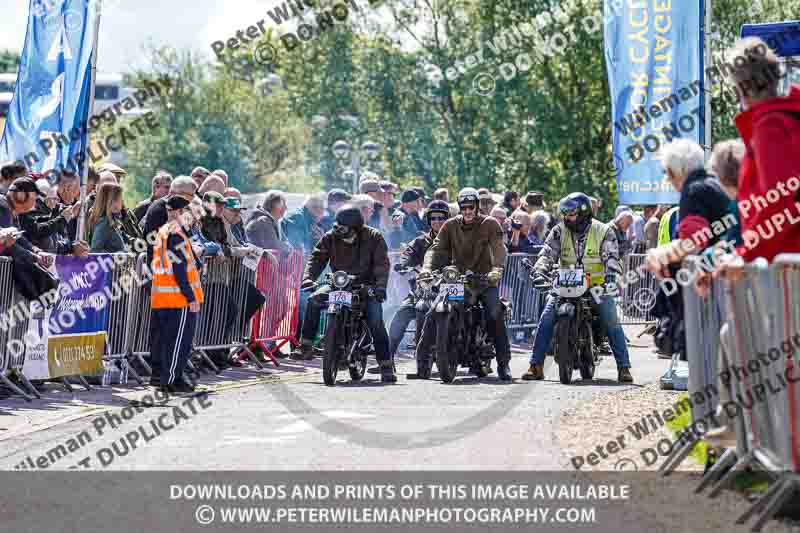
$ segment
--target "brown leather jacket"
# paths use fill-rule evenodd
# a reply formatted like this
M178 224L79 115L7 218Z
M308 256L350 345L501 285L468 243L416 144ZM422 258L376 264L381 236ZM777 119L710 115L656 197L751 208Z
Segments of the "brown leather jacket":
M387 245L381 233L371 227L363 226L360 230L353 244L349 244L338 238L330 231L323 236L314 249L304 271L303 280L316 280L330 261L332 271L344 271L351 275L359 276L356 282L386 289L388 283L390 268Z
M465 225L460 215L449 220L443 225L430 249L426 252L423 270L432 271L451 264L456 266L462 274L468 270L480 274L487 274L493 270L497 270L501 275L505 265L507 252L504 242L504 231L496 219L478 214L472 224Z

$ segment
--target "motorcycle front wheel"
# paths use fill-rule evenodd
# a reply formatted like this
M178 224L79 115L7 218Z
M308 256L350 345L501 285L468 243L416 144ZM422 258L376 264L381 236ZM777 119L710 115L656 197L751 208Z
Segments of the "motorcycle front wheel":
M441 380L445 383L452 383L457 373L458 364L457 359L451 352L449 344L450 342L450 324L449 315L445 313L437 313L436 317L437 335L436 347L437 349L436 360Z
M324 342L323 373L324 384L331 387L335 385L339 367L339 349L340 345L339 332L339 316L332 314L328 316L328 320Z
M360 346L355 349L355 360L354 362L355 366L349 366L348 370L352 381L360 381L363 377L365 373L367 365L367 353ZM355 342L360 342L362 334L359 330L353 337Z
M559 367L559 377L562 384L571 384L574 367L575 354L573 352L575 347L570 338L570 321L563 319L557 322L555 334L556 336L556 356Z
M585 340L580 356L580 364L579 368L582 380L592 380L595 373L594 346L591 328L589 324L584 323L580 326L579 333L579 337Z

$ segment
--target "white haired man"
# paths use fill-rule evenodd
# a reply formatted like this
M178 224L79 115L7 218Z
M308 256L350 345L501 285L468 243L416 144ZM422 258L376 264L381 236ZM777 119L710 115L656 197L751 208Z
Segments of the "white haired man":
M305 201L303 207L287 215L282 222L282 230L288 241L294 248L302 250L306 256L312 252L324 233L321 222L325 214L326 195L322 193L311 194Z
M286 197L282 191L270 190L266 194L261 206L254 210L245 227L246 238L252 244L262 249L277 250L285 254L292 252L292 247L280 230L280 224L287 210Z

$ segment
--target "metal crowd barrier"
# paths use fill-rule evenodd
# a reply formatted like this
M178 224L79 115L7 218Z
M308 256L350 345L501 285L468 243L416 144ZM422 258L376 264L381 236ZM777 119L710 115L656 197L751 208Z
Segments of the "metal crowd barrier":
M304 266L304 258L302 252L296 251L284 256L277 250L267 250L259 262L256 278L256 286L265 297L267 303L252 317L252 327L251 346L259 346L265 354L271 358L274 364L279 365L274 354L286 344L297 345L296 332L299 318L300 288Z
M736 435L735 446L729 447L706 473L696 492L714 484L709 496L715 497L731 484L736 475L747 467L766 472L771 480L770 488L736 520L740 525L757 516L752 529L758 531L800 491L800 384L800 283L800 254L785 254L777 257L771 266L761 259L746 265L741 279L715 280L709 301L700 301L693 290L684 291L687 350L690 368L689 394L692 399L693 438L675 450L665 464L671 470L687 455L714 417L712 409L727 417L726 424ZM708 394L718 387L719 396ZM697 267L696 257L690 263Z
M139 384L143 384L143 380L136 370L136 366L130 365L130 358L137 357L141 365L149 372L149 368L139 355L135 356L131 350L131 343L136 330L138 316L141 309L139 304L135 278L136 268L136 254L109 254L126 257L124 262L114 262L114 267L111 273L111 289L105 296L110 296L109 308L108 329L106 339L106 352L103 358L106 364L115 366L119 371L119 383L127 383L129 371ZM122 278L129 278L129 283L122 284ZM104 380L103 384L109 384Z
M7 322L0 329L0 382L27 401L32 401L34 397L38 398L41 396L38 392L22 373L24 362L24 338L28 328L29 319L25 314L17 313L6 316ZM14 309L24 300L14 288L13 277L13 260L8 257L0 257L0 311L5 312Z
M655 275L641 268L645 264L646 254L636 254L632 253L625 256L623 263L623 270L622 279L618 280L622 287L617 302L618 306L620 323L624 325L635 325L646 324L655 320L651 313L656 294L659 289ZM636 272L635 281L629 283L627 276L629 272Z
M538 246L535 254L508 254L503 276L499 285L501 297L509 300L512 304L512 319L506 323L506 327L512 341L520 342L533 335L535 331L545 304L547 293L533 288L529 272L522 264L523 259L527 259L534 263L542 247Z
M720 331L725 321L724 297L722 284L713 282L709 297L703 298L692 288L683 291L686 344L686 348L689 370L688 393L690 397L704 398L703 402L691 402L692 421L702 420L709 421L718 408L720 395L718 384L721 369L719 367ZM659 470L666 475L672 472L691 452L701 439L701 435L693 434L691 439L687 439L679 446L675 446L667 459L661 466ZM693 278L702 272L698 256L685 258L683 266Z

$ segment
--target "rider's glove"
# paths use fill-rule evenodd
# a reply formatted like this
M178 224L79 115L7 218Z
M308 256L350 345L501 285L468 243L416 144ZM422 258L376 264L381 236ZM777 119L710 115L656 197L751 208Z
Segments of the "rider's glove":
M495 284L499 282L501 280L502 276L502 269L496 268L495 268L491 270L487 276L488 281L491 283Z
M387 295L386 289L382 288L375 288L373 292L375 299L380 303L384 303L382 302L386 301Z
M315 288L316 284L313 280L309 279L306 279L302 281L301 286L301 290L307 291Z
M541 274L539 273L535 273L532 279L534 286L541 285L546 285L548 282L547 278Z
M418 282L423 281L428 281L432 279L433 277L432 273L429 271L422 270L424 271L420 271L416 278Z
M395 272L399 272L403 270L403 266L401 263L397 263L393 266L393 269Z

